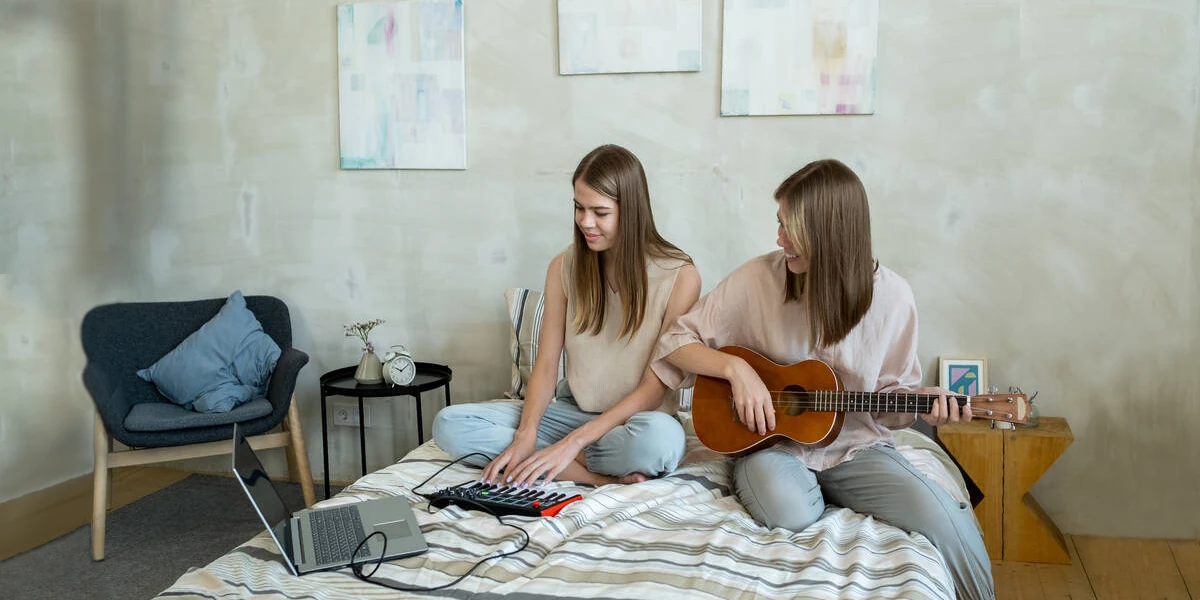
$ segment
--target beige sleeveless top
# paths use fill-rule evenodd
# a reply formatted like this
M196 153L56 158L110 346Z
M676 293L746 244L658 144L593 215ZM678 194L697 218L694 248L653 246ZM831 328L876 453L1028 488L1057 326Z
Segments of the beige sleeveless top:
M564 347L566 354L565 376L575 400L581 410L597 413L605 411L637 388L647 370L651 354L657 343L668 303L679 269L686 263L677 259L647 259L647 282L646 309L641 327L633 335L619 338L623 317L623 309L618 293L606 288L606 309L601 331L594 336L589 331L578 335L573 326L577 307L573 285L573 245L563 252L561 275L563 288L567 298L567 308ZM666 393L658 409L673 415L678 409L678 394L672 389Z

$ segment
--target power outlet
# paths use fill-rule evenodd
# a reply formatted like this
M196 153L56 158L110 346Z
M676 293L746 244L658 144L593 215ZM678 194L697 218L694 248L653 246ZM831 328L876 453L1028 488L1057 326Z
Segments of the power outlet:
M357 403L351 403L334 403L332 408L333 412L333 424L336 426L348 426L357 427L359 424L359 415ZM364 427L371 427L370 405L363 405L363 418L365 422Z

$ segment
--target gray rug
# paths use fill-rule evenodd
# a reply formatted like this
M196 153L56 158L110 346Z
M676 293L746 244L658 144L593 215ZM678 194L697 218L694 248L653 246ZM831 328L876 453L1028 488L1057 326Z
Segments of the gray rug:
M107 518L106 559L95 563L90 558L90 526L85 526L39 547L0 562L0 597L16 600L88 598L109 599L149 599L168 587L190 568L201 567L265 529L234 478L204 475L192 475L181 481L110 513ZM299 484L276 483L286 505L293 511L304 506ZM314 485L319 501L323 496L320 486Z

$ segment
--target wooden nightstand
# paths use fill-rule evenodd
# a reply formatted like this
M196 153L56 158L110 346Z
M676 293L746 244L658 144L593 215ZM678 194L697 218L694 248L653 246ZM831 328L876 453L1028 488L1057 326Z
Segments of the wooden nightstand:
M1067 564L1071 562L1064 537L1028 491L1073 441L1073 436L1066 419L1055 417L1041 417L1037 428L990 429L986 419L938 427L938 436L986 496L975 510L982 526L984 541L990 557L994 560Z

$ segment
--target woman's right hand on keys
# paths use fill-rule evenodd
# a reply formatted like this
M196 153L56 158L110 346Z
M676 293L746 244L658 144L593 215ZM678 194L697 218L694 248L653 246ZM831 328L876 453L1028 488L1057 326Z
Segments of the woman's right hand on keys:
M485 467L482 474L481 481L491 484L503 484L501 473L510 474L523 462L536 451L536 435L524 435L518 431L515 435L511 444Z

